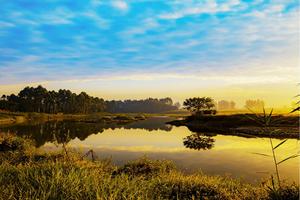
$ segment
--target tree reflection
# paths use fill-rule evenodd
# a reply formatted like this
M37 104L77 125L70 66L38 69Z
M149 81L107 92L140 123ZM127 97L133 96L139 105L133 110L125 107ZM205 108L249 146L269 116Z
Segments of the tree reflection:
M210 136L204 135L199 133L195 133L195 134L190 135L184 138L183 141L184 146L187 148L198 150L207 150L212 148L214 144L215 140Z
M157 130L170 131L172 130L172 126L165 124L166 119L154 118L152 119L144 120L130 123L126 124L121 124L113 122L111 123L105 122L91 123L68 121L51 121L40 123L33 122L32 124L21 124L13 126L0 128L0 132L7 132L14 133L18 135L27 137L33 139L35 143L36 147L41 147L47 142L55 143L60 144L66 144L73 140L77 138L82 141L92 134L98 134L102 132L107 129L112 129L112 130L120 128L129 129L143 129L149 131Z
M9 132L14 133L18 135L27 137L33 139L37 148L43 145L47 142L62 144L67 143L76 138L81 140L85 140L89 135L103 132L108 126L101 123L95 124L91 124L79 122L63 121L50 121L52 122L47 122L39 124L27 124L9 127L1 128L1 132Z

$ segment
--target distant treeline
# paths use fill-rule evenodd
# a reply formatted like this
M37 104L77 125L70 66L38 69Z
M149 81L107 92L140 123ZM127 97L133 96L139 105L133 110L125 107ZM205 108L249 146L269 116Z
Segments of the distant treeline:
M41 86L35 87L27 87L20 91L18 95L10 94L12 95L3 95L0 100L0 109L3 110L26 112L60 113L66 113L70 114L81 113L87 114L89 113L104 112L119 113L132 112L139 113L137 112L153 113L169 111L178 109L178 104L173 104L172 98L155 99L157 98L150 98L142 100L106 101L104 99L90 96L84 92L78 94L74 93L69 90L61 89L58 92L54 91L49 91L45 88Z
M168 97L166 98L159 99L155 98L150 98L143 100L135 100L115 101L106 101L106 109L108 112L117 113L128 113L132 112L139 113L143 112L148 113L167 112L165 111L177 110L179 106L176 105L178 104L173 104L173 100Z

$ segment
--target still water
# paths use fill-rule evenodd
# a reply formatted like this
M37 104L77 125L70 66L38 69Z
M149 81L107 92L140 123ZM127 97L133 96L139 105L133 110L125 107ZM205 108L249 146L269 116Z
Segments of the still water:
M270 173L274 173L274 166L272 158L255 154L259 153L271 155L270 142L268 138L250 138L212 134L207 134L191 132L187 127L177 127L165 124L165 123L174 119L167 117L154 117L146 120L125 124L86 123L80 122L62 121L41 123L20 125L8 127L0 127L0 132L13 132L19 135L24 135L35 140L36 146L47 151L55 150L58 148L56 144L67 143L69 147L73 147L83 152L93 149L98 158L111 158L113 162L118 165L122 165L130 160L137 159L145 155L153 159L162 159L173 160L177 167L186 173L201 171L206 174L217 175L227 175L236 178L240 178L247 182L258 183L263 179L270 177ZM299 159L292 159L279 165L280 174L282 178L291 181L299 182ZM281 160L290 155L298 153L298 140L294 139L290 139L276 150L277 159ZM275 139L271 139L275 145L281 142L281 140Z

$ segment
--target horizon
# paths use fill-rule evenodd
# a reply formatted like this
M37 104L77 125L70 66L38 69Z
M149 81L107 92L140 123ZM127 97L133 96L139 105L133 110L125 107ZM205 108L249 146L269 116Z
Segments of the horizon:
M171 97L175 101L183 102L186 98L197 96L210 96L216 100L234 100L238 107L242 107L247 99L260 99L266 101L266 107L291 107L292 102L296 101L293 97L299 93L298 80L299 74L299 1L241 1L237 0L223 1L188 1L184 2L176 1L102 1L92 0L87 2L82 0L75 3L70 1L55 2L51 1L11 2L4 2L0 9L1 14L0 21L0 94L17 93L26 86L42 85L49 90L68 89L76 93L84 91L93 96L116 100Z

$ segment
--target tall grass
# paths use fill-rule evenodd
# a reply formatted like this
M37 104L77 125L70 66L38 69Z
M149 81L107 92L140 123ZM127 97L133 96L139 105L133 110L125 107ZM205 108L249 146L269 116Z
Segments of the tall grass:
M159 170L152 166L148 168L152 170L146 173L132 174L125 171L121 173L114 173L117 169L110 165L106 165L100 162L92 163L87 161L73 162L50 162L48 161L36 164L29 163L18 165L1 164L0 169L0 197L3 199L194 199L257 199L266 195L261 188L241 183L238 181L222 177L211 177L200 174L190 175L188 176L174 170L164 172L163 167ZM163 166L165 163L143 160L144 165L154 165ZM132 165L127 165L127 168L136 166L132 162Z

